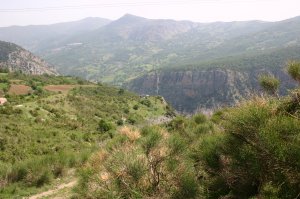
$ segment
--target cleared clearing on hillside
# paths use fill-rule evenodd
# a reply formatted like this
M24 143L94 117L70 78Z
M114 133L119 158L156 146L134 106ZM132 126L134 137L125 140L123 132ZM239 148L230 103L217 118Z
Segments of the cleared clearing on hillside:
M45 86L44 89L48 91L57 92L68 92L72 89L76 87L94 87L97 85L47 85L49 86Z
M24 95L28 94L32 91L31 87L24 85L18 85L12 84L9 89L8 93L11 95Z
M76 85L47 85L49 86L45 86L44 89L48 91L59 92L67 92L76 87Z

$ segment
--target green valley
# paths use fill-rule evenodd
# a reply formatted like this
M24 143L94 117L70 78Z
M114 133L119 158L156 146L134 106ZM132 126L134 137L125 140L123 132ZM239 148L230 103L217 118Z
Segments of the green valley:
M132 2L96 1L92 6L92 1L23 1L18 0L1 2L0 17L4 19L0 23L13 26L0 27L0 199L300 199L300 24L299 7L296 0L274 1L265 0L259 1L146 1ZM166 19L166 15L178 19L210 21L207 15L222 21L200 22ZM127 11L144 14L152 19L126 14ZM112 19L90 17L102 15ZM233 21L230 19L240 20L256 19L248 21ZM48 24L44 25L30 25L26 24ZM81 17L89 17L77 21Z

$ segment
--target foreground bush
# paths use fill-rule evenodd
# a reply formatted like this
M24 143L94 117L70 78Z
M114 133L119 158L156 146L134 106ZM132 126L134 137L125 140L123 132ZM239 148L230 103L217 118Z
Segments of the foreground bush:
M210 198L230 197L231 198L248 198L256 196L262 198L298 198L300 191L300 163L299 159L300 155L300 139L299 141L300 130L299 109L300 95L294 95L287 99L279 101L266 100L259 98L249 101L238 107L232 109L227 113L224 122L223 120L224 133L218 141L213 138L217 136L204 138L201 143L200 150L196 153L198 158L198 164L204 167L209 176L204 182L207 187L207 196Z
M195 170L189 158L183 155L185 146L180 137L176 136L171 136L163 129L157 127L145 128L141 131L127 127L123 127L110 143L104 148L92 157L81 172L80 182L76 190L79 198L142 198L146 197L163 198L169 197L176 198L195 198L198 192L199 186L197 182Z

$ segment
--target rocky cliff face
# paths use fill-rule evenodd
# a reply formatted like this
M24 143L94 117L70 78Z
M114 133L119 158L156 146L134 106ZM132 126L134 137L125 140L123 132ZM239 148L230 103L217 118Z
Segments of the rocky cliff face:
M216 69L202 70L174 71L153 72L132 81L126 86L131 90L143 94L159 95L164 96L166 100L172 104L175 109L182 112L190 112L197 111L197 109L210 109L225 105L233 105L245 97L248 97L252 94L256 94L260 92L260 88L257 79L258 75L264 73L271 73L281 79L282 83L280 91L281 94L285 94L288 88L295 86L295 84L283 70L273 69L253 69L245 71L237 70L222 69L214 68Z
M28 51L12 43L4 42L0 41L0 68L7 68L11 71L20 71L26 74L39 75L44 74L55 75L59 74L55 71L54 67L38 57L34 55Z

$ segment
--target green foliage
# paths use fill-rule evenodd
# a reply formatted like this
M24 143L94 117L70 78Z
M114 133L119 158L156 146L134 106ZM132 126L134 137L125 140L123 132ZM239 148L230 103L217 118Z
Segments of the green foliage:
M150 100L148 99L144 99L140 101L140 103L148 107L151 107L152 104Z
M174 192L172 198L182 199L183 198L197 198L198 194L198 184L196 180L195 175L194 173L189 173L187 172L180 176L179 177L179 189Z
M194 121L198 124L205 123L207 120L206 116L203 114L198 114L193 117Z
M299 84L300 82L300 62L298 61L292 61L290 62L289 62L287 66L287 70L289 74L294 80L298 81Z
M197 155L200 159L204 159L208 169L214 169L210 172L211 179L222 177L223 179L217 180L218 184L210 184L210 192L214 193L216 189L220 189L229 190L225 187L230 187L230 195L237 196L250 197L261 194L268 198L294 198L298 194L297 190L299 185L297 178L299 178L298 172L300 168L296 157L299 157L299 142L295 139L298 135L300 131L299 127L300 125L299 120L290 115L286 115L282 108L281 101L274 102L273 100L267 101L259 98L248 102L236 108L231 109L226 115L224 124L225 132L225 136L222 142L218 141L210 146L207 142L201 147L204 151ZM221 195L213 196L217 198L229 194L222 191ZM231 182L233 175L238 183ZM259 186L265 187L260 191ZM214 173L221 173L216 175Z
M240 104L239 106L218 111L210 118L200 114L189 118L177 117L164 126L144 126L139 133L134 130L120 130L119 134L111 140L111 144L104 146L97 160L92 158L84 169L88 170L92 169L94 172L83 186L92 185L95 189L88 189L85 193L79 192L80 197L87 197L96 198L100 196L104 197L139 198L147 197L158 198L281 198L296 198L299 193L299 168L300 144L298 139L300 130L299 115L300 117L299 104L300 98L299 91L295 90L289 97L279 99L271 98L261 98L257 97ZM104 176L110 176L100 180L95 176Z
M182 138L179 134L176 134L172 135L168 141L168 145L170 150L170 154L175 155L179 154L184 153L185 150L187 146L187 143Z
M169 128L173 130L179 130L184 131L185 128L186 130L186 128L188 124L188 123L187 119L181 116L178 116L172 120L168 125Z
M125 123L124 122L122 119L118 119L120 120L117 120L116 124L119 126L121 126Z
M261 75L259 78L259 82L261 87L267 92L273 95L275 95L277 93L280 83L280 81L276 78L274 76L266 75Z
M164 115L165 112L163 103L156 103L151 109L145 106L141 106L138 113L132 115L124 114L123 110L134 105L139 103L140 99L138 95L125 91L121 96L118 92L118 88L83 82L80 79L68 77L42 76L32 76L14 73L10 73L2 75L7 81L16 80L21 84L30 85L36 89L31 95L21 96L7 96L9 102L0 107L0 198L26 197L30 190L35 190L42 189L45 185L50 184L57 178L65 178L68 171L72 168L78 168L82 166L101 143L114 137L116 133L114 124L121 120L127 123L129 117L135 118L135 124L139 124L145 121L149 117L157 115ZM68 92L48 92L44 90L44 85L70 84L76 87ZM130 166L132 175L138 178L139 172L134 170L139 167L135 163ZM114 142L118 145L124 141L122 137L118 137L121 139ZM85 83L84 85L78 86L79 83ZM149 100L154 100L151 96ZM108 133L99 133L99 131L104 132Z
M107 132L113 129L114 128L112 123L109 122L105 120L101 119L98 125L98 130L103 133Z
M120 95L124 94L125 90L121 88L121 90L120 88L118 92Z
M143 139L142 143L142 147L146 154L147 155L149 155L150 151L158 144L161 138L161 134L157 131L151 131L151 133L150 133Z
M211 117L211 121L216 124L218 124L224 119L224 115L226 111L226 109L222 109L220 110L216 110Z
M113 138L110 142L114 142L113 147L109 143L109 147L103 147L95 157L92 157L87 165L83 170L84 175L87 171L94 171L88 179L83 175L81 181L85 180L84 184L80 185L76 188L79 197L92 198L102 197L107 198L119 197L124 198L143 198L147 197L158 198L197 198L199 191L199 185L197 181L196 173L189 158L185 152L187 144L180 134L169 135L163 128L156 126L147 126L142 129L140 133L127 127L120 130L120 134ZM96 188L91 190L91 186L86 190L87 185L92 185ZM121 138L122 137L123 142L115 142ZM80 191L82 186L85 190L84 192Z
M133 106L134 111L135 110L138 110L139 108L139 106L137 104Z

